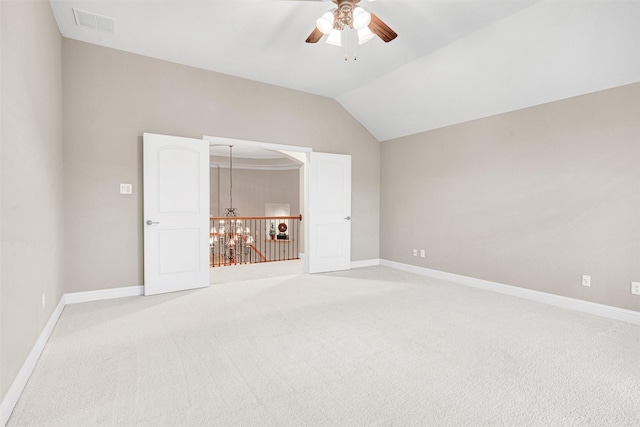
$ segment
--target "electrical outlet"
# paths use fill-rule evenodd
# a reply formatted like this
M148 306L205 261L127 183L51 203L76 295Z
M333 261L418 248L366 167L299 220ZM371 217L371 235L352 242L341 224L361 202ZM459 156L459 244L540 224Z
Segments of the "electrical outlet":
M582 278L582 286L589 287L591 286L591 276L585 275L583 275Z
M420 257L425 258L426 254L425 250L423 249L421 249L420 252Z
M413 249L412 252L412 254L414 257L418 255L418 251L417 249Z
M46 300L45 293L43 293L42 296L42 308L44 309L46 305Z
M635 295L640 295L640 282L631 282L631 293Z
M124 194L131 195L132 193L132 184L120 184L120 194Z

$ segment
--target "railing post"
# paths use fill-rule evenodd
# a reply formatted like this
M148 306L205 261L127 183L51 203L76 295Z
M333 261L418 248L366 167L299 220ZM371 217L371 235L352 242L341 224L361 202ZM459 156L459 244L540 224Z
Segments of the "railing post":
M210 266L214 267L241 264L299 259L299 253L300 223L303 216L262 217L258 216L248 217L210 217ZM282 223L287 224L287 231L280 231L278 226ZM271 224L276 230L276 235L270 236ZM232 238L235 245L230 245ZM283 236L279 234L284 232L287 236ZM285 237L281 239L277 237Z

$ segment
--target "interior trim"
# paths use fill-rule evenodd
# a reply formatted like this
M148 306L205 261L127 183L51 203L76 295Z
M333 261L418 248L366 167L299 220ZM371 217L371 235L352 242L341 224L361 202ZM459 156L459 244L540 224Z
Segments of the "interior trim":
M381 260L379 259L370 259L368 260L351 261L351 267L352 269L359 268L375 266L381 265Z
M144 285L139 285L135 286L117 288L105 289L101 290L80 292L68 293L64 295L65 305L102 300L135 296L140 296L144 294Z
M302 164L295 164L291 163L285 164L246 164L236 163L234 160L233 169L254 170L282 171L293 170L299 170L302 166ZM214 168L229 169L229 164L214 162L210 162L210 168Z
M383 259L351 261L351 268L360 268L380 265L423 276L444 280L463 285L526 299L558 307L621 321L640 326L640 312L605 305L541 292L455 274L411 265ZM0 405L0 426L4 427L8 421L11 414L34 369L39 358L66 304L71 304L135 296L142 296L144 287L140 285L136 286L64 294L39 337Z
M420 275L448 281L472 287L500 293L530 300L558 307L625 322L640 326L640 312L591 302L542 292L461 275L401 263L382 259L380 265Z
M65 306L66 295L63 295L44 328L40 334L28 356L0 404L0 426L4 427L8 421L14 408L22 393L51 334Z

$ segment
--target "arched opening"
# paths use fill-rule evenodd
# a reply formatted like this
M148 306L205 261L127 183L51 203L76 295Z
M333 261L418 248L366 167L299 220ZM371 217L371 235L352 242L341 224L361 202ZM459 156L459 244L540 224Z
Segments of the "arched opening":
M306 218L307 178L309 148L205 136L210 145L210 211L212 219L210 240L212 268L224 266L242 266L242 270L212 272L212 283L229 276L234 277L245 274L260 276L264 272L275 271L308 272L304 261L307 245L307 223L296 218ZM223 221L223 217L228 216L230 209L239 217L238 226L227 221ZM239 232L236 239L229 229L231 224ZM270 261L286 262L290 265L273 266ZM246 267L247 264L263 264L259 266Z

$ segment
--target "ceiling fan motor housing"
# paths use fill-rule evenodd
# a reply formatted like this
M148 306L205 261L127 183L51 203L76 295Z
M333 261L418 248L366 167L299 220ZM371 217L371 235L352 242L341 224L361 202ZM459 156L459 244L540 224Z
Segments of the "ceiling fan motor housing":
M353 28L353 12L356 5L361 0L333 0L338 6L334 13L335 15L334 24L334 28L338 30L343 30L345 26Z

